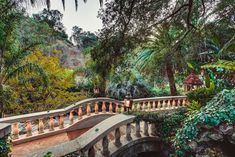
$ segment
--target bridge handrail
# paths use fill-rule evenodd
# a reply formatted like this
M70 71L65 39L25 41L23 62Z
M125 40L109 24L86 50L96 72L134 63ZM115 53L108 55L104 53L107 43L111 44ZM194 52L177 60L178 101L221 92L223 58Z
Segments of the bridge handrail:
M115 134L115 136L119 136L114 138L118 141L114 142L119 142L121 136L119 128L124 125L126 125L130 128L130 123L132 123L135 117L136 116L130 115L119 114L111 117L103 121L92 128L80 136L73 140L65 143L60 144L42 151L36 153L30 156L32 156L37 157L45 155L47 152L51 152L54 156L62 156L78 151L82 153L84 153L89 150L90 153L92 153L90 150L95 148L93 146L98 142L103 139L103 142L105 139L103 146L107 148L104 149L108 149L108 139L107 135L113 131L114 130L115 130L119 131L119 134ZM131 131L127 129L127 133L130 137ZM130 140L132 139L127 139Z
M32 113L21 115L14 116L3 118L0 119L0 123L7 123L22 122L28 120L36 120L40 118L48 117L52 116L56 116L61 114L65 114L72 110L76 109L83 105L91 104L92 103L104 101L107 102L111 102L115 103L122 104L123 102L113 99L104 97L100 97L98 98L91 98L83 100L80 101L67 107L63 109L59 109L46 111Z
M167 100L172 99L170 100L179 99L185 99L188 97L186 96L165 96L161 97L157 97L143 98L133 99L133 102L136 103L141 102L145 102L157 100Z
M35 137L36 138L43 137L40 135L47 136L44 134L56 133L64 131L75 123L79 122L83 119L83 115L87 118L93 114L97 114L101 113L105 114L107 113L112 115L113 114L121 113L125 112L126 108L123 101L119 101L114 99L103 97L93 98L83 100L78 102L63 109L59 109L55 110L39 112L22 115L9 117L4 118L0 119L0 125L3 123L11 123L12 136L13 142L20 142L20 141L24 142L29 139ZM133 104L131 110L139 112L142 111L147 112L160 110L173 109L184 106L186 105L187 97L185 96L167 96L165 97L157 97L149 98L133 99Z

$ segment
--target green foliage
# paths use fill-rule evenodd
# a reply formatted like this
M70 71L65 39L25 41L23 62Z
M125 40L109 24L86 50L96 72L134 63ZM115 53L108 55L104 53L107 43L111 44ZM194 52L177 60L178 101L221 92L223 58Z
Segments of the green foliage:
M193 99L191 103L188 107L188 110L191 112L200 110L201 106L202 105L198 102L194 100Z
M109 83L107 87L107 94L108 96L116 99L123 100L129 91L130 92L133 98L149 97L152 96L151 89L151 88L140 74L139 75L137 71L126 69L128 70L126 70L112 74L111 78L109 79Z
M11 151L11 146L9 142L8 137L3 137L5 138L0 138L0 157L7 157L8 155Z
M235 71L235 61L221 60L218 61L214 63L207 64L201 67L204 68L208 69L210 68L214 69L215 68L223 68L225 70L233 72Z
M220 91L216 91L218 90L213 83L211 83L210 88L204 87L194 90L193 90L188 93L187 94L189 101L195 101L202 105L203 106L214 97L215 94L219 92Z
M190 151L190 149L188 145L189 142L195 140L199 134L199 133L203 131L202 126L212 127L216 127L222 123L231 124L235 124L235 91L234 89L232 90L224 90L215 96L212 100L208 102L206 106L203 106L200 110L193 113L186 119L182 128L178 130L175 138L174 141L175 148L182 153L186 153L186 152Z
M47 152L43 157L54 157L54 156L51 152Z
M175 134L177 129L179 129L182 125L182 123L186 117L187 110L183 108L182 108L171 111L165 111L157 113L158 112L138 112L130 113L136 116L135 121L145 121L153 123L156 123L157 130L159 134L163 141L167 142L171 142L170 141Z
M79 26L74 26L72 29L72 34L70 38L71 41L75 42L75 43L78 48L85 49L90 47L94 47L98 42L98 38L95 34L88 31L87 32L82 30L82 28L77 27ZM88 50L84 51L85 55Z

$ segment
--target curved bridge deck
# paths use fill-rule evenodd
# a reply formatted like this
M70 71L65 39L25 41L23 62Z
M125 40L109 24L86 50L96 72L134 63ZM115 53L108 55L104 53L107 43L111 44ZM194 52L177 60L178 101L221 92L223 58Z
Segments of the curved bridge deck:
M107 98L90 98L73 104L66 108L62 109L48 111L22 115L4 118L0 119L0 124L7 123L11 124L11 134L13 145L13 153L14 155L14 150L18 151L25 146L33 144L35 148L33 152L37 150L43 149L46 147L51 147L58 143L65 142L71 142L73 139L78 137L83 133L97 124L110 117L119 113L125 112L124 101L118 101L113 99ZM187 103L187 96L168 96L166 97L158 97L138 99L133 99L132 111L139 112L152 112L175 109L180 107L184 107ZM117 119L113 119L113 122L120 121Z

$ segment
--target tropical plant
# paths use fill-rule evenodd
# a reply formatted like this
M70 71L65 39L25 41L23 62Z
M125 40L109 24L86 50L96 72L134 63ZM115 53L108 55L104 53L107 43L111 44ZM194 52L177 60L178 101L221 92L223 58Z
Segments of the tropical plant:
M219 93L210 101L198 111L194 112L187 117L182 128L178 130L174 139L174 145L178 153L176 154L182 154L178 156L184 156L188 153L192 152L193 151L189 144L190 142L194 141L200 141L200 140L196 138L199 138L199 134L204 132L206 127L207 128L212 128L216 127L221 124L233 125L235 122L235 91L234 89L232 90L224 90Z
M22 30L18 26L22 19L23 12L17 8L13 5L8 11L8 14L5 14L5 16L0 22L0 68L0 97L2 101L0 101L0 111L2 116L3 113L7 104L3 104L7 102L6 97L5 90L9 83L9 79L14 78L18 76L23 73L27 73L29 71L34 72L42 77L44 87L46 87L48 84L47 76L43 69L37 64L29 62L23 62L25 58L36 46L40 44L40 39L43 39L38 37L36 41L28 38L30 36L23 36L29 30ZM21 35L19 35L19 30L21 31Z
M149 85L140 74L136 71L132 69L127 69L123 71L114 72L116 73L111 74L108 85L106 90L107 96L111 97L116 99L123 100L127 94L128 93L130 93L133 98L149 97L154 95L153 94Z
M40 76L36 75L32 72L27 72L27 74L20 74L17 79L10 79L9 84L15 89L17 101L18 103L15 105L9 107L8 112L17 114L20 113L29 112L42 111L50 109L55 109L64 107L69 105L74 102L76 102L82 99L87 98L79 92L75 92L68 90L75 86L74 75L75 77L74 71L61 67L59 57L55 56L48 56L44 55L41 51L37 50L25 58L25 62L30 62L38 65L43 68L46 73L47 73L49 86L45 89L43 86L43 82ZM36 104L37 108L34 107Z

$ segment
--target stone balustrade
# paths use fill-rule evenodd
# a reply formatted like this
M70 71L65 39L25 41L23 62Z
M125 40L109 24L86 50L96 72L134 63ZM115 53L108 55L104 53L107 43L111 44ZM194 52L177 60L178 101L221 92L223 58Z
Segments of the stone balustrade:
M78 102L63 109L54 110L34 113L16 116L4 118L0 119L0 123L11 123L12 136L13 142L21 139L28 138L39 135L46 134L50 132L53 132L65 129L77 122L83 119L84 116L87 117L91 116L91 114L108 113L112 114L120 110L112 110L117 109L123 107L123 102L108 98L95 98L91 99L88 99Z
M22 115L4 118L0 119L0 123L11 123L12 136L13 142L18 141L22 139L29 139L36 136L43 135L54 132L58 132L67 128L80 121L85 117L86 118L92 115L101 114L114 114L118 113L125 112L124 101L120 101L108 98L93 98L80 101L63 109L53 110ZM173 109L184 106L186 105L187 97L185 96L169 96L167 97L158 97L138 99L133 99L132 111L138 112L141 111L147 112L165 110L169 109Z
M36 153L32 155L36 157L41 156L47 152L51 152L56 157L67 155L75 152L79 152L81 156L95 157L96 156L109 156L121 147L131 142L141 138L152 137L156 137L156 128L155 123L150 124L147 122L134 122L135 116L129 115L120 114L111 117L103 121L95 126L79 137L71 141L64 143L58 145ZM95 146L100 140L102 144L101 152L95 151ZM114 139L112 140L109 139L109 134L114 131ZM121 135L120 127L125 128L125 133ZM144 123L144 127L140 127L140 123Z

